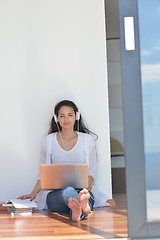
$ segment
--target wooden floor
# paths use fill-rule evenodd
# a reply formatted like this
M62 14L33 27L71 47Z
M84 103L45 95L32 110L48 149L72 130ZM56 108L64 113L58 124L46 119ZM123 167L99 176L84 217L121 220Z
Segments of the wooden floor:
M82 239L97 239L95 240L101 239L124 238L128 238L127 222L126 199L124 194L118 194L114 196L117 206L116 210L112 210L108 207L94 209L93 213L88 219L77 222L72 222L68 217L68 215L63 215L56 213L51 213L47 211L36 212L29 216L20 216L16 215L13 217L8 213L4 211L0 211L0 239L4 239L7 240L11 239L22 240L42 240L40 239L46 240L57 239L66 240L66 239L70 240L75 239L75 240Z

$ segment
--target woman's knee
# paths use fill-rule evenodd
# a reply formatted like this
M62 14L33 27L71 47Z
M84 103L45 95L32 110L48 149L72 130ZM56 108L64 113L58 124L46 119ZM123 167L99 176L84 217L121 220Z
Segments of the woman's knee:
M55 191L48 193L46 201L49 209L54 212L68 212L69 210L69 209L65 202L64 201L62 194L63 193L60 189L59 191Z
M63 189L62 194L62 196L66 204L68 204L68 200L70 197L73 198L77 199L78 198L78 194L76 190L77 189L72 188L74 187L68 186L67 187Z

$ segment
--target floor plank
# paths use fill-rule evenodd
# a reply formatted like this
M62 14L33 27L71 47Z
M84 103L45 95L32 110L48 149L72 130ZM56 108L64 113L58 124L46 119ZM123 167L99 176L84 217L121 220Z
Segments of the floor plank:
M64 240L69 239L69 240L76 239L96 239L127 238L128 234L127 225L127 219L126 200L124 194L118 194L114 197L117 205L117 209L113 210L108 207L100 208L95 209L89 218L78 222L72 222L67 214L63 215L58 213L53 213L46 211L35 212L30 216L20 216L16 215L13 217L9 214L4 211L0 211L0 239L6 238L4 240L15 239L19 239L21 240L34 239L32 240L41 239L45 240L58 239Z

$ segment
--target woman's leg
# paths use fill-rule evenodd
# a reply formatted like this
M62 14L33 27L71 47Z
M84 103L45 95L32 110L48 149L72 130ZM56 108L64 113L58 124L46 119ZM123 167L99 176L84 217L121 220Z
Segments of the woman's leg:
M78 201L78 194L77 190L76 190L72 187L68 187L64 189L63 194L63 198L65 203L68 207L70 210L70 216L73 221L79 221L82 214L82 210L80 205Z
M68 206L68 202L69 198L73 198L76 199L78 198L78 194L76 190L72 187L66 187L66 188L59 190L54 190L48 193L47 198L47 204L49 209L54 212L70 212L70 208Z
M82 214L81 219L86 218L84 217L88 216L89 213L91 213L91 211L93 208L94 202L94 198L93 194L86 189L85 188L83 189L79 192L78 199L78 201L80 205L82 210Z
M73 221L76 221L81 220L87 216L89 212L93 209L94 201L94 199L92 193L89 193L87 189L84 189L79 192L79 195L78 192L72 187L66 187L65 189L59 190L54 190L47 195L47 204L49 209L54 212L71 212L71 217Z
M83 215L81 206L80 205L80 204L77 199L73 198L69 198L68 203L68 207L69 207L71 211L70 212L70 216L73 222L74 221L79 221L83 218L80 217Z
M94 196L91 191L90 193L89 191L90 195L89 203L91 210L93 210L94 202L95 204Z
M68 205L71 210L71 217L73 221L78 221L83 219L89 215L87 214L90 214L92 209L93 209L94 202L94 198L93 194L86 189L85 188L80 191L79 190L78 199L70 198L68 201Z

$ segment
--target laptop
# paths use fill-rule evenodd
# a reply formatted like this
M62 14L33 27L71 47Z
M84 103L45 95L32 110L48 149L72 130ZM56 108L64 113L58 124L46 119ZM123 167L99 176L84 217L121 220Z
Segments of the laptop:
M49 190L58 189L62 189L67 186L71 186L75 188L76 189L80 189L87 188L88 186L88 165L86 164L40 164L40 175L41 185L41 189Z

